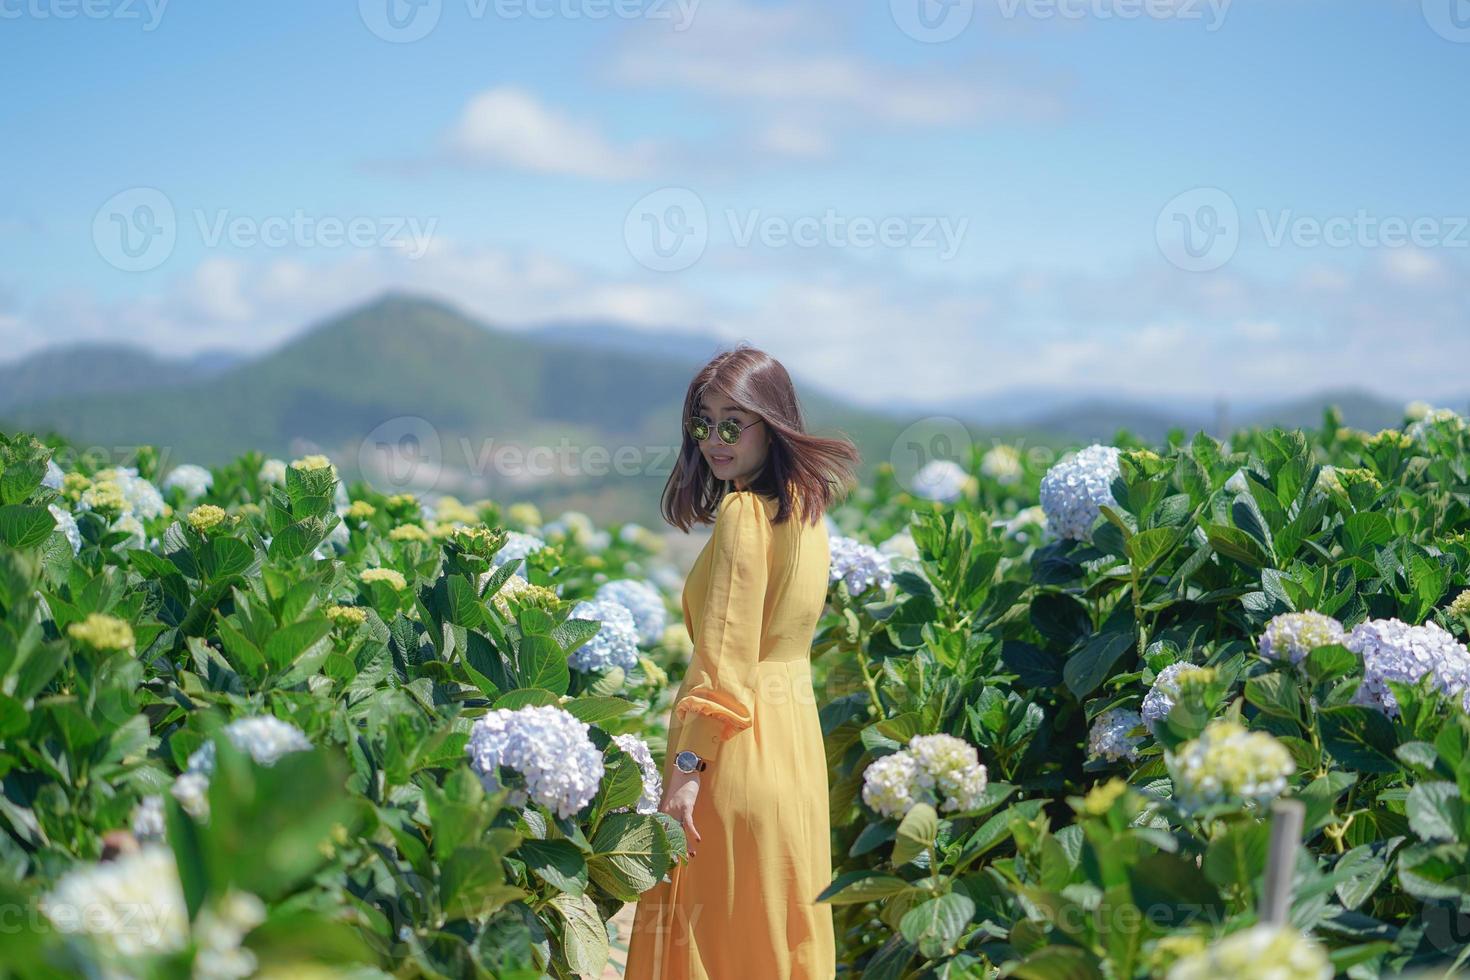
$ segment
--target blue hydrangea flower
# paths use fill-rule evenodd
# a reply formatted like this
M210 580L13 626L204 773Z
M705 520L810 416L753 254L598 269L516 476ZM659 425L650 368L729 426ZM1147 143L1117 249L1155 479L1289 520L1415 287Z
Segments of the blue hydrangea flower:
M224 727L224 733L236 747L246 752L261 766L271 766L283 756L291 752L309 750L314 746L299 728L272 716L265 715L234 720ZM208 741L188 757L187 770L210 775L215 767L216 749L213 741Z
M572 609L571 618L600 621L601 625L597 635L569 655L568 662L573 669L591 673L600 673L618 666L627 671L637 664L639 635L633 614L619 602L603 598L579 601Z
M1116 447L1094 444L1064 459L1049 469L1040 484L1040 501L1052 532L1065 539L1090 542L1093 526L1101 515L1100 507L1117 505L1110 488L1112 483L1122 472L1118 461L1120 452Z
M892 583L892 575L888 556L869 545L839 534L829 538L829 551L830 555L829 578L830 582L844 581L851 596L857 596L873 586L885 591Z
M1089 756L1114 762L1123 761L1135 761L1138 757L1138 751L1144 740L1141 735L1130 734L1144 725L1143 717L1139 712L1127 709L1116 708L1105 712L1095 719L1089 733Z
M502 788L501 767L518 774L522 785L510 785L509 802L518 809L533 801L565 818L573 816L590 802L599 789L605 770L603 757L589 737L589 726L558 706L544 705L515 709L496 709L479 718L472 727L466 751L470 764L488 791L495 792Z
M657 643L667 625L668 613L661 594L651 583L632 579L606 581L596 591L596 597L611 600L622 605L632 613L641 643L651 645Z
M1465 710L1470 712L1470 650L1432 620L1421 626L1412 626L1395 618L1366 621L1354 628L1342 645L1363 657L1364 675L1355 697L1356 703L1374 707L1395 718L1400 710L1396 698L1386 682L1393 681L1414 684L1427 674L1432 676L1434 686L1444 694L1458 699Z
M545 547L545 541L535 536L522 532L512 530L507 532L505 543L492 559L493 563L498 567L508 561L516 559L524 559L533 552Z
M54 490L58 491L62 489L64 477L64 473L54 461L55 460L47 459L46 470L42 480L42 485Z

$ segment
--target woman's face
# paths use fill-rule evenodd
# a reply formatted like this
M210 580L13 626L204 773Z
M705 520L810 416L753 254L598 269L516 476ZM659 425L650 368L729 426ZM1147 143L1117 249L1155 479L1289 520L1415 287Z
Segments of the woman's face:
M737 489L744 489L765 464L769 443L769 436L766 425L755 414L740 408L722 391L711 389L696 403L695 412L711 421L711 430L707 438L697 445L716 478L733 481ZM721 440L715 428L723 419L736 419L743 429L735 445L728 445Z

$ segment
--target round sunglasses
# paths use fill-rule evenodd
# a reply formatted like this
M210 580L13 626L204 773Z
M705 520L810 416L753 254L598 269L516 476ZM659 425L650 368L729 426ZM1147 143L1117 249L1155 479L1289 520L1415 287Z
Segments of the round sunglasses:
M695 415L686 420L686 429L695 443L709 439L712 427L724 444L733 445L738 442L744 430L763 420L759 419L742 426L736 419L726 418L715 424L703 416Z

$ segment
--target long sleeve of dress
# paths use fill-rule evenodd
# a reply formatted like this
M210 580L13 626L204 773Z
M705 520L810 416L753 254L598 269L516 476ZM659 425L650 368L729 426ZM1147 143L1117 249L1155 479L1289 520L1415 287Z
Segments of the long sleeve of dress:
M704 606L690 669L693 682L672 710L684 723L674 752L689 749L708 761L716 759L723 742L738 735L753 725L759 655L771 551L772 527L761 500L751 491L732 491L721 501L713 533L711 561Z

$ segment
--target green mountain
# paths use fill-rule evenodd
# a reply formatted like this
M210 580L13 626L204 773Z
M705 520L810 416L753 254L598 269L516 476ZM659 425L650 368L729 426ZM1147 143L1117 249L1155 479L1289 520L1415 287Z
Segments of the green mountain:
M559 342L532 333L493 329L440 302L411 296L389 295L313 326L277 350L200 380L166 375L167 362L151 364L152 376L168 380L145 388L57 392L0 409L7 427L60 434L80 445L109 447L118 454L143 443L158 446L167 462L220 463L252 448L284 458L318 450L330 454L349 477L367 476L380 486L533 501L548 509L576 507L601 520L634 519L654 525L659 497L677 451L683 392L703 358L689 359L687 348L668 355L589 345L582 337ZM830 435L841 431L857 443L864 456L866 479L877 462L888 459L903 422L856 409L816 392L802 395L810 429ZM400 483L408 469L374 469L384 446L405 435L418 436L420 455L443 468L418 467L419 484Z

